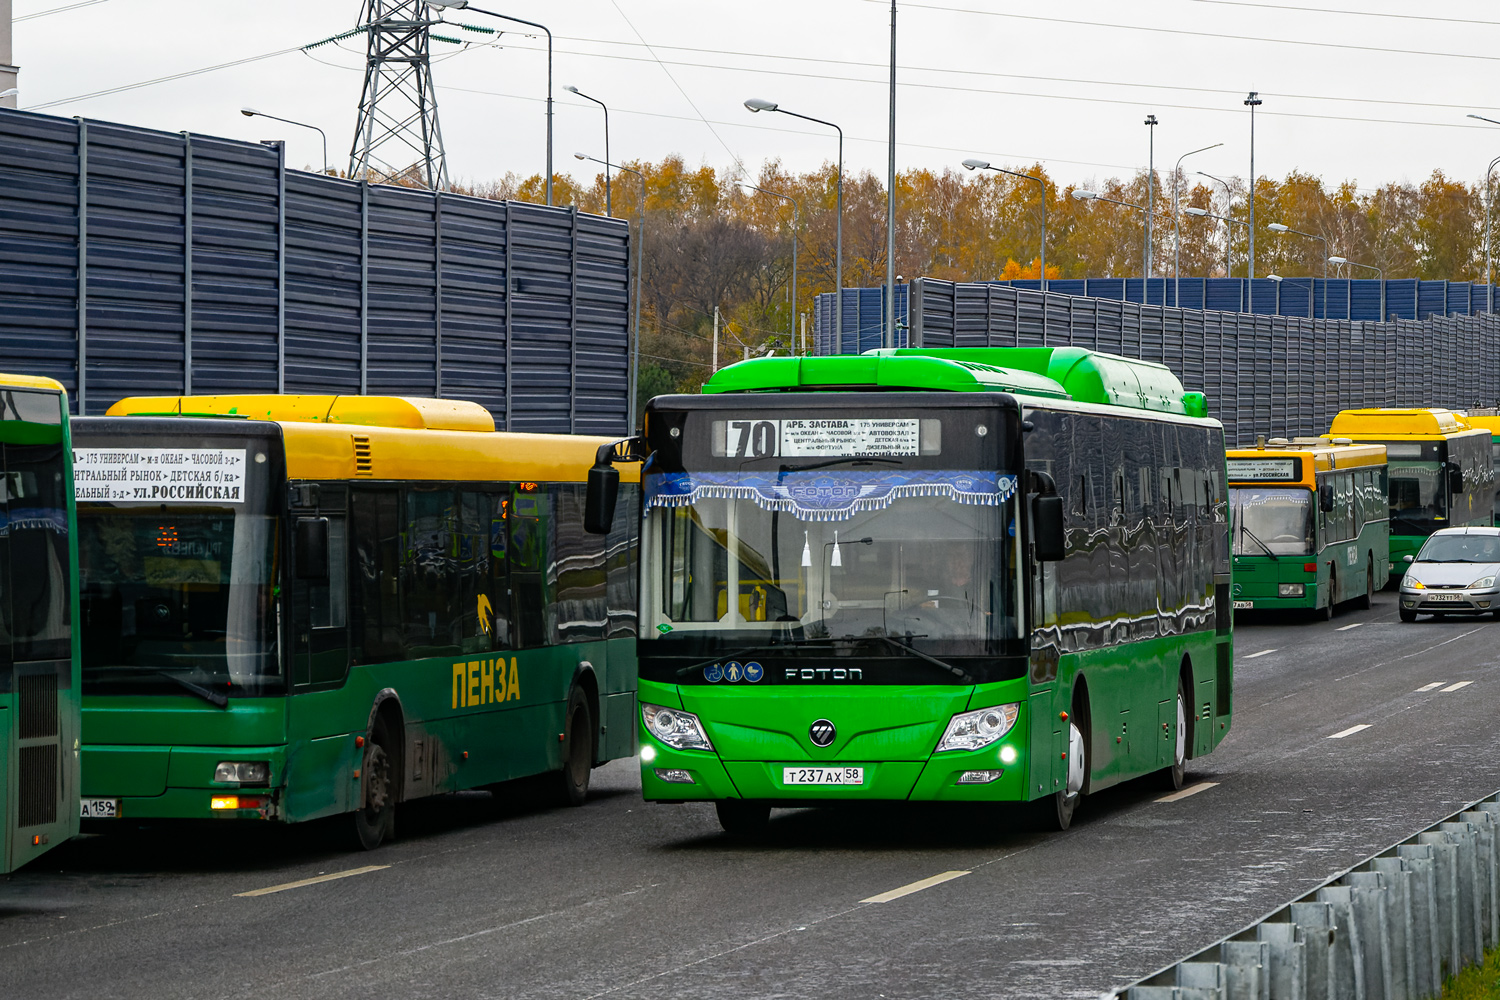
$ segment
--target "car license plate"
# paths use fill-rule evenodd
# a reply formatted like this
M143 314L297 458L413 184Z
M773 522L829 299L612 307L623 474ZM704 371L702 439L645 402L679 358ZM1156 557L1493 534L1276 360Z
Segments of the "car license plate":
M1254 609L1253 601L1233 601L1233 608L1237 610Z
M788 785L862 785L864 772L863 767L841 767L789 766L783 768L783 784Z
M1425 596L1425 600L1429 602L1457 602L1463 600L1463 595L1455 593L1432 593Z
M81 798L80 803L80 817L84 819L108 819L119 818L119 800L114 798Z

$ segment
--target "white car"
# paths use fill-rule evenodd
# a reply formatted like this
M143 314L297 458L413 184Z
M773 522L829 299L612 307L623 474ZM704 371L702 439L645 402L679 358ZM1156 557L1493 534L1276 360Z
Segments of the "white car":
M1500 619L1500 588L1496 585L1500 570L1500 528L1471 526L1438 530L1430 536L1415 557L1407 556L1408 567L1399 587L1399 615L1403 622L1414 622L1419 614L1431 614L1439 617L1449 614L1493 614Z

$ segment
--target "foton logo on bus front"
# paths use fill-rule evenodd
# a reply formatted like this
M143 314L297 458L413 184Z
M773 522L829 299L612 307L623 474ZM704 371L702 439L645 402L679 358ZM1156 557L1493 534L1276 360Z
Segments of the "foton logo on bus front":
M453 663L452 708L480 706L520 699L518 668L517 658L511 658L507 675L504 657L495 659Z
M784 681L862 681L862 668L786 668L784 677Z

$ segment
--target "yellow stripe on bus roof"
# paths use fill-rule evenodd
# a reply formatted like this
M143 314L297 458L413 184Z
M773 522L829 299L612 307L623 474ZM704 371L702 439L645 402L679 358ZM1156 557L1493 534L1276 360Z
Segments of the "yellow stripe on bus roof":
M385 396L270 394L240 395L160 396L129 397L118 402L106 412L111 416L136 415L223 415L282 422L303 422L455 431L494 432L493 416L481 405L467 400Z
M1347 437L1352 439L1407 440L1436 440L1472 433L1474 429L1459 415L1450 410L1438 408L1367 408L1345 410L1336 415L1325 438Z
M0 386L5 386L17 388L28 388L58 391L65 391L64 387L60 382L46 377L0 373Z

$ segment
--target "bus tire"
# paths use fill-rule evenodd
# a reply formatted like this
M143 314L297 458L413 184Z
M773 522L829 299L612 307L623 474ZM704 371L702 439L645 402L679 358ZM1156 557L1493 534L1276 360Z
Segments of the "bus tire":
M1329 621L1333 619L1337 597L1337 588L1338 582L1336 569L1330 569L1327 605L1317 611L1318 620Z
M558 774L558 792L562 804L570 806L582 806L587 798L593 759L592 743L593 723L588 700L583 691L575 686L570 692L565 715L562 745L562 766Z
M723 830L732 837L752 837L761 834L768 824L771 808L769 804L738 799L725 799L716 801L715 806L718 819Z
M1370 564L1367 568L1367 584L1365 594L1361 597L1358 607L1364 610L1370 610L1373 605L1373 595L1375 590L1374 581L1373 556L1372 555Z
M1187 714L1188 702L1184 680L1180 675L1176 701L1176 727L1174 731L1174 747L1173 764L1161 772L1164 786L1169 791L1181 790L1185 780L1185 765L1189 733L1189 723Z
M360 849L373 850L393 836L397 791L395 768L396 759L392 751L392 734L384 711L376 714L361 760L360 801L353 815L353 832Z
M1089 735L1082 691L1075 691L1072 714L1068 722L1069 745L1068 764L1063 789L1035 803L1037 824L1044 830L1064 831L1069 828L1088 781L1089 755Z
M1418 613L1414 610L1410 610L1403 607L1398 609L1399 618L1403 622L1411 623L1416 621Z

